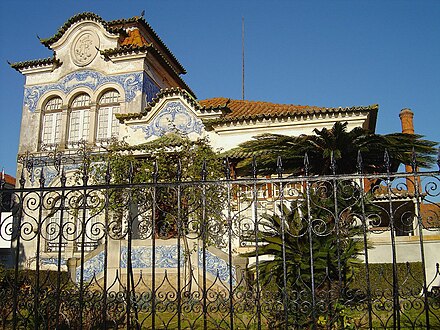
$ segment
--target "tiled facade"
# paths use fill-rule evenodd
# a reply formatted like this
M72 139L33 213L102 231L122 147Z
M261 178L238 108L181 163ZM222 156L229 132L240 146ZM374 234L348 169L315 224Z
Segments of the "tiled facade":
M52 58L15 63L10 65L26 77L19 150L19 156L34 154L43 157L52 149L75 152L76 145L71 143L73 127L82 126L74 133L93 148L98 146L98 126L107 120L100 118L100 111L107 106L101 99L108 91L117 96L112 115L119 119L119 129L117 139L134 146L153 140L170 132L179 133L193 139L207 137L215 150L228 150L260 133L272 133L292 135L309 134L316 128L331 127L335 121L348 122L348 129L359 126L374 132L378 105L362 107L332 108L279 104L221 98L198 100L195 94L180 76L187 72L147 22L141 17L111 21L106 21L94 13L83 13L70 18L53 37L41 41L43 45L51 49L54 54ZM208 272L225 282L229 282L228 263L216 252L208 251L206 257ZM104 255L96 250L85 257L84 270L84 280L89 280L104 268ZM177 268L177 246L160 246L156 252L161 260L157 267L168 268ZM152 267L149 256L152 248L145 246L137 246L132 249L133 267L147 268ZM78 258L79 254L69 242L63 250L63 268L69 258ZM46 250L40 258L45 266L56 265L57 253ZM118 262L115 267L123 268L127 266L127 248L119 245ZM57 172L45 168L46 186L58 185ZM24 243L28 255L32 255L36 244L32 240ZM54 145L46 150L43 142L45 128L46 138L53 137ZM46 107L56 97L59 107L55 109ZM83 96L86 102L75 108L74 101ZM200 268L200 250L197 249L198 258L196 262ZM73 172L75 165L64 169ZM80 269L76 268L76 278Z

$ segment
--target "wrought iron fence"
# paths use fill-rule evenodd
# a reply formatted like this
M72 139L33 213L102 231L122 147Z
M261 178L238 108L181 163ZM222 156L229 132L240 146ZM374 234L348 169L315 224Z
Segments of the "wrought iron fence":
M2 269L0 296L0 321L3 328L92 329L229 329L440 328L440 275L438 267L440 246L440 192L439 171L419 172L415 165L412 173L363 174L359 163L359 174L318 176L309 175L293 176L283 175L281 161L273 177L260 178L255 174L249 178L232 178L229 164L225 163L225 177L208 181L209 168L204 167L199 178L189 181L182 180L180 164L176 164L175 180L162 180L155 170L149 182L134 182L135 168L127 172L127 182L115 182L112 178L112 169L104 163L104 172L93 172L90 162L81 163L56 156L54 165L49 158L23 162L18 188L12 190L2 187L1 194L11 196L11 213L2 212L0 232L4 241L11 241L13 269ZM100 180L91 180L98 175Z

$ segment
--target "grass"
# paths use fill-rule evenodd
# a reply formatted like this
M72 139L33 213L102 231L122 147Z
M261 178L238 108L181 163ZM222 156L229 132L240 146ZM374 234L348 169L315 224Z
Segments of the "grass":
M400 329L426 329L427 325L424 304L424 297L420 295L421 289L421 264L404 265L398 265L398 275L400 294ZM370 265L371 287L374 294L372 298L372 326L376 329L393 329L393 313L392 286L390 280L392 273L391 265ZM256 303L251 296L246 300L234 300L234 329L258 329L256 310ZM174 296L168 301L166 297L162 297L157 301L154 329L177 329L178 319L177 305ZM368 307L365 297L361 295L359 300L353 300L351 306L345 305L340 310L338 320L343 318L346 325L351 324L355 328L368 328ZM230 327L229 302L226 297L220 300L218 298L208 303L206 318L207 328L221 329ZM204 316L202 302L198 300L183 300L181 315L181 329L204 329ZM11 304L13 291L8 289L9 281L2 281L0 311L9 309L7 317L3 318L3 328L9 328L12 324ZM123 300L116 300L108 311L109 325L117 324L121 327L125 326L126 316L124 310L126 306ZM282 312L275 315L269 311L274 309L273 302L262 300L263 312L261 316L262 329L276 329L274 321ZM143 329L153 329L153 321L151 307L148 299L144 302L140 301L138 317ZM84 322L91 324L99 319L101 306L99 293L91 303L85 306ZM440 298L429 297L430 314L430 329L440 329ZM78 321L78 311L72 312L76 305L77 296L69 296L66 291L62 296L67 310L65 314L72 318L72 322ZM19 293L24 298L27 293L32 291L32 285L35 279L33 273L28 271L20 274L20 283L30 291ZM31 324L33 313L33 303L20 306L19 317L25 322L28 318ZM49 272L41 276L43 288L52 288L57 278L55 273ZM350 288L364 293L366 288L365 281L365 276L359 273L354 284ZM53 298L54 294L42 296L42 307L50 308L54 302L45 299ZM54 316L53 310L49 310L47 315L40 314L41 320L46 322L45 318ZM61 277L61 283L67 283L67 278L64 273ZM24 299L31 302L32 296ZM132 310L132 321L136 315ZM67 284L64 288L71 289Z

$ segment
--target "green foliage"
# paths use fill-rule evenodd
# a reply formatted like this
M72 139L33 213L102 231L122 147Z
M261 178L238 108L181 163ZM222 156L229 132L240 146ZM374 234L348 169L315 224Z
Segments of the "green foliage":
M234 152L240 151L244 154L257 155L259 169L262 174L275 173L277 156L282 156L283 166L286 172L294 174L301 174L304 170L304 155L308 153L309 163L309 174L331 174L331 155L336 162L337 173L357 173L357 165L358 151L362 153L363 165L363 172L368 173L375 173L386 172L384 157L385 150L387 150L390 158L390 170L395 172L400 164L411 164L413 148L417 156L417 166L422 167L429 167L435 163L436 147L437 143L432 141L422 139L421 135L397 133L383 135L371 133L359 127L347 132L347 123L336 122L331 129L314 130L314 135L288 136L273 134L264 134L256 137L252 140L241 144ZM239 163L237 168L240 173L250 173L252 158L250 157Z
M110 146L107 154L96 159L93 166L93 178L96 183L104 183L107 166L110 166L111 183L119 184L124 183L144 183L153 182L155 174L158 182L168 182L176 180L178 163L181 162L181 168L180 181L201 180L203 164L206 163L207 175L207 180L212 180L217 179L223 175L223 168L222 161L211 147L207 139L199 139L195 141L191 141L186 137L174 133L170 133L155 140L136 146L130 146L123 142L117 142Z
M131 209L131 220L143 214L143 223L139 224L140 230L146 232L145 228L151 225L151 217L155 218L155 235L161 238L167 238L175 236L177 232L178 220L184 232L191 230L199 231L203 221L210 222L218 231L221 218L221 212L224 208L224 190L218 185L204 185L202 181L216 180L223 176L224 168L222 160L211 147L206 139L190 140L186 137L174 133L170 133L155 140L134 147L122 142L111 145L105 155L95 159L91 163L90 173L92 182L96 184L111 184L107 192L109 200L108 207L112 214L113 219L120 219L112 222L113 232L123 235L121 227L123 217L127 217L127 211ZM186 181L200 181L200 184L184 185ZM121 184L131 184L122 189ZM176 207L179 202L180 208Z
M343 297L349 283L361 263L357 257L363 250L363 244L360 238L360 229L357 214L360 214L359 195L359 187L349 181L336 183L338 193L334 197L332 186L329 182L325 182L312 185L309 190L309 194L305 193L302 197L292 201L289 206L283 205L278 214L270 215L263 215L257 235L260 243L259 248L243 255L248 257L267 256L249 270L254 274L258 271L264 290L279 290L282 297L284 289L288 294L290 299L300 296L302 300L310 302L313 295L328 302L331 322L341 322L340 318L333 315L342 315L336 307L343 304ZM305 327L311 322L311 315L295 311L297 320L291 320ZM255 232L250 234L247 240L255 243ZM284 316L276 314L273 319L278 320ZM325 291L331 290L330 297L326 297ZM313 285L316 289L312 292ZM283 254L283 248L285 252L285 258ZM312 278L314 282L312 287Z
M423 270L421 262L416 262L412 263L397 263L397 274L399 290L402 292L409 292L416 295L423 291ZM392 278L393 280L393 265L389 263L380 263L376 264L369 264L370 289L373 296L381 295L385 292L391 292L393 288ZM366 265L364 264L361 271L356 274L356 280L350 283L350 288L361 292L367 292L367 288L366 273L365 269Z

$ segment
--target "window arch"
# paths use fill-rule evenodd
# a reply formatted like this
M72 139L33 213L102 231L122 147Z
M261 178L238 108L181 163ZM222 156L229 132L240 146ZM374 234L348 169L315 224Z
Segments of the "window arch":
M53 149L60 143L61 139L61 124L62 104L63 102L61 98L56 96L49 99L44 106L43 113L42 125L41 134L41 149Z
M71 146L82 140L88 141L90 118L90 97L87 93L83 93L78 95L72 100L70 108L69 124L68 145Z
M97 114L97 121L96 140L99 141L105 140L118 135L119 123L115 116L116 113L119 113L120 109L119 96L119 92L115 90L108 90L101 96L98 102L99 106Z

